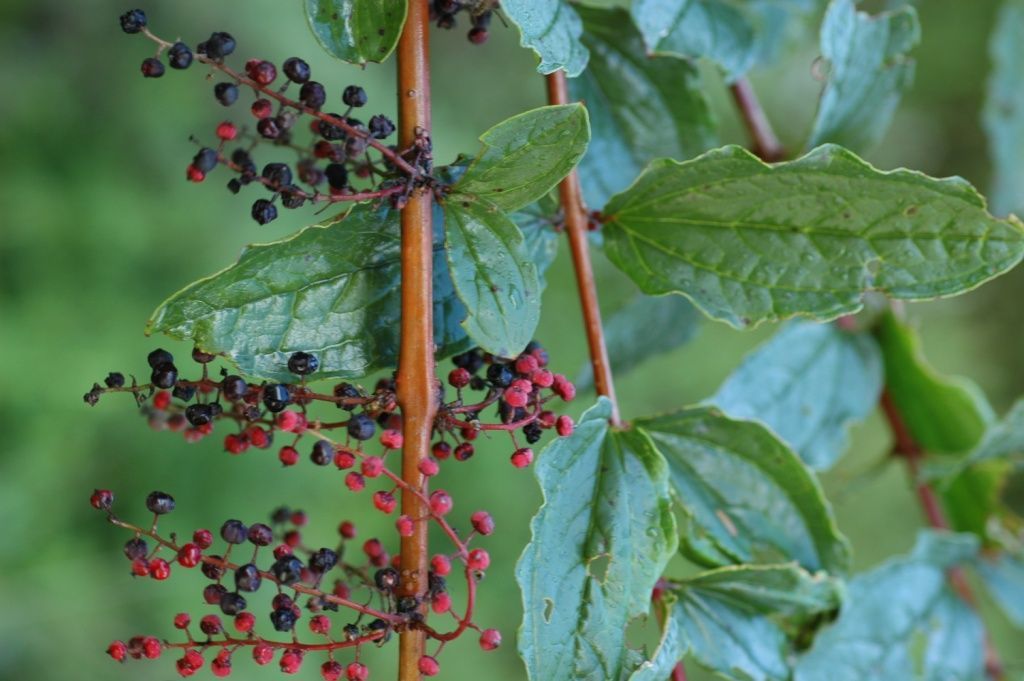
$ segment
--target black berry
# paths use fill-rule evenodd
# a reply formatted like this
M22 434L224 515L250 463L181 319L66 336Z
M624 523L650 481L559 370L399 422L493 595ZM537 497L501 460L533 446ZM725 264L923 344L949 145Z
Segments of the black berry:
M313 109L318 109L326 102L326 93L322 84L315 81L310 81L303 84L300 89L299 98L302 103Z
M273 627L278 631L283 632L291 631L294 627L297 618L294 612L290 609L278 609L273 611L270 616Z
M342 100L346 105L354 107L361 107L366 105L368 98L363 88L355 85L348 85L343 92Z
M504 388L509 386L514 379L514 375L512 371L507 365L495 363L488 367L487 374L487 378L490 383L496 387Z
M205 173L209 172L215 168L218 162L218 154L213 148L204 147L193 157L193 165L200 170Z
M124 375L118 372L112 372L103 380L107 387L112 388L118 388L123 387L125 383L125 379Z
M238 88L235 84L228 82L222 82L216 84L214 88L215 97L223 106L229 106L233 104L237 101L239 94Z
M207 41L201 44L201 51L212 59L222 59L234 52L236 45L234 38L229 34L225 32L214 32Z
M215 584L207 587L219 587L218 591L225 590L219 597L219 605L222 611L225 615L232 616L236 615L245 610L247 606L246 599L238 593L226 592L226 588L221 585Z
M164 389L168 389L174 386L177 380L177 370L173 363L167 362L156 365L151 374L151 382L157 387Z
M210 404L197 404L188 405L185 410L185 416L189 423L194 427L200 427L208 424L214 419L214 414Z
M295 185L287 185L282 187L280 192L283 206L289 209L295 209L301 207L304 203L306 198L305 194L300 188Z
M335 189L343 189L347 184L348 172L344 165L337 163L331 163L325 169L325 175L330 186Z
M172 396L184 402L190 402L195 395L196 389L194 386L180 385L176 385L172 392Z
M302 84L309 80L311 73L309 65L302 59L295 57L290 57L283 64L283 69L287 78L293 82Z
M245 397L248 389L248 385L242 377L235 375L229 375L224 378L221 385L222 392L225 397L230 400L239 400Z
M270 182L274 186L290 185L292 181L292 173L290 167L284 163L270 163L265 165L262 171L262 177Z
M267 139L276 139L280 137L281 133L281 127L275 118L264 118L257 123L257 130L261 136Z
M268 546L273 540L273 533L271 528L265 524L261 523L256 523L249 528L248 535L248 540L252 543L258 546Z
M289 357L287 365L290 372L299 375L308 375L316 372L319 367L319 360L315 355L304 352L296 352Z
M336 385L333 390L333 394L337 397L344 398L360 398L361 395L358 388L347 382L343 382ZM338 407L348 411L353 411L357 405L353 404L346 404L338 403Z
M334 449L332 444L326 440L318 440L313 447L310 459L316 464L322 466L328 465L333 461L334 455Z
M166 493L158 491L153 491L147 497L146 502L146 506L148 510L155 514L162 515L173 511L175 507L175 502L172 496Z
M135 537L127 541L124 546L124 555L130 560L136 560L141 558L145 558L148 554L148 546L145 540L139 537Z
M396 128L394 123L388 118L382 115L374 115L370 120L369 127L371 136L377 139L384 139L393 134Z
M374 576L374 580L377 588L383 591L390 592L394 590L399 584L400 579L398 571L388 566L377 571Z
M371 418L365 414L354 414L348 422L347 427L348 432L351 437L357 440L364 441L371 439L374 435L377 426Z
M141 66L141 71L144 77L151 78L158 78L164 75L165 71L165 68L162 62L158 59L154 57L144 59Z
M322 574L327 572L337 565L338 561L338 554L330 548L321 548L311 555L309 561L309 567L314 573Z
M344 139L346 136L346 132L340 127L323 120L318 122L318 130L323 139L335 141ZM335 113L331 113L330 116L339 119L341 118L340 114Z
M120 17L120 26L125 33L132 34L139 33L147 24L147 18L142 9L135 9L124 13Z
M293 584L301 579L302 563L298 559L293 556L284 556L273 564L271 570L280 584L286 586Z
M225 521L220 530L220 534L223 539L230 544L242 544L247 540L248 534L248 528L239 520L232 519Z
M173 363L174 359L171 353L163 349L156 349L149 353L147 357L147 362L151 368L156 368L158 365L166 363Z
M251 214L253 218L258 224L263 225L267 224L277 218L277 209L269 200L263 199L259 199L252 205Z
M188 68L191 64L193 60L193 54L189 47L184 42L176 42L168 51L168 62L171 67L179 70Z
M263 402L267 409L274 413L282 411L291 401L290 393L287 386L279 384L270 384L263 387Z
M250 563L237 568L234 574L237 591L254 592L258 590L262 582L262 578L256 565Z

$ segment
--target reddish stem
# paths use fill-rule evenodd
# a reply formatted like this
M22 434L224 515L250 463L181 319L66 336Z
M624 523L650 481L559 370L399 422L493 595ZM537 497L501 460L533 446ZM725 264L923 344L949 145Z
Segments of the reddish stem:
M602 323L593 269L590 258L587 234L588 230L588 212L583 201L578 173L574 169L559 185L560 198L565 217L566 231L569 239L591 361L597 393L608 398L612 407L611 424L620 425L620 417ZM563 105L570 102L565 71L557 71L546 76L548 104Z
M351 647L357 647L364 644L373 642L387 634L387 631L378 631L349 640L339 641L330 641L318 644L302 643L295 641L272 641L256 637L243 639L226 636L224 639L201 641L173 642L163 641L162 646L166 649L205 649L213 647L234 647L264 645L277 649L299 650L304 652L325 651L331 651Z
M687 681L686 671L682 661L680 661L675 667L672 672L671 681Z
M750 82L745 78L740 78L729 87L744 123L752 138L754 153L766 162L775 162L783 159L785 155L785 150L776 135L764 111Z

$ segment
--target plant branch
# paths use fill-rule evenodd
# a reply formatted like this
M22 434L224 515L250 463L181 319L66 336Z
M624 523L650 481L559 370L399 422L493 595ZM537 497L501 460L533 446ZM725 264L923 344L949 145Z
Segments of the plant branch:
M765 162L773 162L782 160L785 156L785 150L776 135L766 115L750 82L745 78L740 78L730 86L730 90L744 123L748 130L752 139L754 153Z
M397 382L398 401L402 411L404 442L402 453L402 479L401 512L415 519L426 516L429 508L423 501L427 483L419 468L419 462L429 455L432 431L438 404L434 357L432 272L433 259L432 192L416 187L401 211L401 335ZM429 153L429 135L431 127L429 61L429 0L411 0L408 5L408 15L397 47L399 131L399 146L404 149L419 146L423 153ZM428 590L428 523L415 523L412 535L401 539L400 571L402 596L422 597ZM416 681L420 679L419 660L425 653L425 632L417 629L400 633L399 681Z
M916 490L919 502L930 526L935 529L950 530L951 526L942 507L940 499L930 484L921 477L921 464L925 456L925 451L915 439L906 424L888 389L884 389L881 399L881 406L894 438L894 453L904 459ZM992 642L990 632L985 627L984 634L985 672L992 681L1003 681L1005 677L1004 667L999 655ZM977 609L977 600L962 568L957 566L948 570L947 574L950 585L962 600L973 609Z
M566 231L569 239L591 361L597 393L608 398L612 407L611 421L613 425L620 425L620 415L613 382L612 371L607 350L587 237L588 213L583 201L578 172L574 169L559 185L560 199L565 217ZM557 71L546 76L548 104L563 105L569 103L568 90L564 71Z

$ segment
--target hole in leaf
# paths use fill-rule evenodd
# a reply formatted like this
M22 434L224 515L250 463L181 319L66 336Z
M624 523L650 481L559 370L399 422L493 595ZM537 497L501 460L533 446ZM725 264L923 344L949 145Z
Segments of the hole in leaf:
M587 565L588 574L600 583L604 584L606 579L611 560L610 556L606 553L602 553L590 559Z
M544 598L544 602L545 606L542 615L545 623L550 623L551 617L553 613L554 607L554 601L550 598Z

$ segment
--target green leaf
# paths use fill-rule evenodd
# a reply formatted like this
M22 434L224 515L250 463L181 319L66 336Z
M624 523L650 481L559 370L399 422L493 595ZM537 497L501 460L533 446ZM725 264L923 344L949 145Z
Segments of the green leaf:
M575 167L586 150L590 133L586 108L579 104L542 107L514 116L493 127L481 136L482 150L452 189L453 193L469 194L486 200L506 211L515 211L544 196Z
M686 61L673 58L650 58L626 10L577 7L584 22L585 30L583 40L591 55L587 68L579 77L569 81L571 97L587 103L593 135L587 153L578 167L585 200L589 205L601 206L615 193L624 190L653 158L665 156L677 159L688 159L716 145L716 124L703 90L698 70Z
M688 301L678 296L664 296L656 297L640 295L614 313L603 323L606 344L614 374L621 375L653 356L670 351L688 342L696 333L700 317ZM589 362L584 368L576 382L579 389L589 388L593 382L593 372Z
M541 289L536 266L530 259L522 233L516 224L495 207L484 201L461 200L457 194L444 204L446 217L445 226L447 260L456 292L466 309L467 316L462 325L473 342L487 352L499 357L514 357L531 341L540 317L540 297Z
M833 0L826 14L821 31L821 47L823 58L829 63L829 72L808 146L813 147L828 142L839 144L859 152L867 151L879 142L887 130L904 91L910 87L914 74L914 61L905 55L920 41L920 29L915 8L908 6L873 17L856 10L853 0Z
M979 573L992 596L994 601L1017 627L1024 628L1024 560L1023 556L1004 553L994 557L980 557L976 564Z
M948 586L945 571L950 565L970 559L977 550L977 543L971 536L924 533L912 555L892 560L849 581L844 608L835 624L818 634L812 649L798 661L793 679L797 681L936 681L951 679L976 680L983 678L983 629L976 613L956 596Z
M661 637L658 645L649 660L644 661L629 677L629 681L663 681L669 677L677 663L681 660L686 653L688 645L677 617L667 616L664 623ZM668 613L672 613L678 600L677 596L672 591L666 591L661 595L662 605Z
M983 125L988 136L990 157L993 163L993 177L990 192L993 209L998 214L1024 211L1024 89L1021 85L1024 80L1024 0L1005 0L994 24L988 52L993 65L989 79L983 114Z
M561 238L555 227L560 221L560 206L556 197L550 192L537 201L508 216L522 232L529 258L537 267L539 283L543 289L546 284L543 274L556 259Z
M667 465L650 440L637 431L614 431L609 428L610 404L604 397L580 419L572 436L552 441L538 457L536 471L545 501L531 522L532 537L517 565L516 577L523 596L524 617L517 641L530 679L549 681L584 679L626 679L644 661L626 646L626 630L631 621L648 613L651 591L676 549L677 533L671 507Z
M357 64L369 62L383 62L394 50L404 25L407 11L407 0L304 0L307 19L310 27L320 45L330 54L340 59Z
M647 434L667 460L676 497L689 525L682 536L684 552L693 559L708 565L796 561L808 570L841 573L848 569L850 557L848 541L838 532L832 512L815 477L792 451L760 424L729 419L713 408L694 408L635 422L635 428Z
M1024 398L1017 401L1003 418L990 426L981 441L967 459L966 463L973 464L991 460L1008 460L1019 463L1021 457L1024 453Z
M834 325L805 322L793 322L784 327L771 339L749 355L708 401L735 418L760 421L768 426L794 449L810 467L820 470L828 469L839 457L847 445L847 429L851 423L861 420L873 411L882 389L883 377L881 357L877 344L870 336L845 332Z
M929 365L923 354L919 338L913 329L889 311L880 321L876 328L876 334L883 356L888 394L914 439L926 450L933 453L965 453L979 443L993 417L992 411L980 390L971 382L963 378L942 376Z
M683 293L710 316L739 327L801 315L824 321L860 310L865 292L879 290L894 298L915 300L954 295L975 287L1018 264L1024 252L1024 231L1019 220L998 221L986 212L984 199L960 178L938 180L907 170L880 172L843 148L826 145L795 161L769 166L736 145L722 148L681 164L664 158L653 162L630 188L612 198L603 211L605 247L609 258L650 294Z
M692 656L703 666L729 679L740 681L788 681L790 674L788 659L790 646L785 632L777 620L788 618L804 620L818 613L836 610L841 599L838 582L820 575L813 576L791 564L762 566L733 566L707 572L685 581L676 590L679 600L672 617L682 631Z
M737 6L723 0L633 0L631 10L633 18L650 52L673 55L689 59L706 58L719 64L730 81L742 76L753 64L756 53L754 49L755 31L748 18Z
M565 0L502 0L501 12L520 28L521 46L532 49L541 58L537 70L544 75L562 69L571 78L578 76L587 65L589 53L580 40L583 30L582 22L572 5Z
M756 30L753 47L755 66L773 62L787 44L804 35L806 20L815 14L819 6L819 0L747 0L746 5L741 5Z
M1002 498L1010 467L1004 461L990 461L965 468L941 486L940 493L949 523L953 529L959 532L971 532L978 536L988 545L995 543L995 538L990 536L993 519L1005 516L1009 513Z

